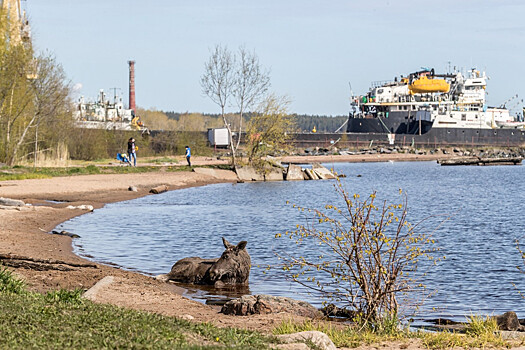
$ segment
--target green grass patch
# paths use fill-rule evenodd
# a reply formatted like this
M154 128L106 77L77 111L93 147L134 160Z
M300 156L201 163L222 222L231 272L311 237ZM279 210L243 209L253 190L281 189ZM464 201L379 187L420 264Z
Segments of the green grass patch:
M503 340L491 318L476 317L469 319L466 333L462 334L448 331L438 332L432 332L410 331L406 328L379 327L375 329L368 327L364 328L352 325L344 325L336 323L319 321L306 321L299 323L289 320L283 322L273 330L273 334L287 334L299 332L316 330L327 334L337 347L347 347L354 348L364 345L379 344L391 341L400 342L409 342L418 338L427 349L443 349L462 348L466 349L493 348L510 348L517 345L522 345L525 339L520 343L514 343Z
M180 161L175 158L163 157L162 158L158 158L151 160L151 163L159 164L166 163L173 163L178 164L179 162Z
M79 349L121 348L130 349L217 349L267 349L272 344L276 342L274 338L262 335L257 332L228 328L219 328L207 323L193 323L172 317L125 309L110 305L95 304L87 300L82 299L80 290L69 291L63 290L48 293L44 295L25 291L24 286L8 270L2 269L0 273L0 341L2 349L60 349L64 348Z
M365 329L329 322L313 321L308 320L301 323L296 323L290 319L282 322L279 326L274 329L273 334L287 334L305 331L320 331L328 335L337 347L357 347L364 344L368 345L388 341L395 341L409 338L409 333L399 328L396 332L384 333L377 333L367 328Z

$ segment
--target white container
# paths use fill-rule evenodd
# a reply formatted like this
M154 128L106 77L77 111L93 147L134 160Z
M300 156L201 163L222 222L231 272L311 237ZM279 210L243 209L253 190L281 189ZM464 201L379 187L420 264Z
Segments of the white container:
M211 146L224 147L226 147L230 145L230 140L229 133L227 128L216 128L214 129L208 129L208 139L210 143Z

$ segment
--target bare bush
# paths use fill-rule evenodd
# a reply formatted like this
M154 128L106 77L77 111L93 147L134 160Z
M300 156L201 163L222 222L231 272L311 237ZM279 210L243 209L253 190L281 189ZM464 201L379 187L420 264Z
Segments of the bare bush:
M421 258L437 261L432 253L437 251L434 240L429 235L416 232L417 225L411 225L407 220L407 196L400 190L402 201L398 204L388 204L386 200L378 203L375 192L363 201L358 194L350 195L345 189L339 180L334 186L343 206L328 205L322 210L293 206L300 210L311 214L306 225L297 225L296 230L277 235L277 237L288 237L301 246L305 245L310 249L316 249L316 257L297 256L294 252L278 255L284 262L283 269L288 272L293 280L317 293L327 302L356 311L364 325L380 325L384 321L397 317L398 309L398 294L412 292L425 287L417 280L416 273Z

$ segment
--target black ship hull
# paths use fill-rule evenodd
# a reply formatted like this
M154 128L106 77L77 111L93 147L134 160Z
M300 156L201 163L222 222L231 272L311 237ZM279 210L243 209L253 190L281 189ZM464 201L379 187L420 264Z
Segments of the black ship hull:
M349 117L346 138L350 140L358 140L383 144L390 144L394 145L428 147L459 146L469 147L490 146L515 147L525 146L525 129L519 128L506 129L500 128L495 129L477 128L433 128L431 121L419 119L415 116L411 118L405 114L392 114L388 117L360 118Z

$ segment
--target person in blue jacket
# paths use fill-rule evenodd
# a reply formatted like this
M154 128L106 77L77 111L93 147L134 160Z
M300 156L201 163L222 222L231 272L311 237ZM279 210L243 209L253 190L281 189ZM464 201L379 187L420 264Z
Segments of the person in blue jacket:
M189 146L185 146L186 153L185 154L186 160L187 158L188 166L192 167L191 166L191 160L190 162L191 154L191 150Z

